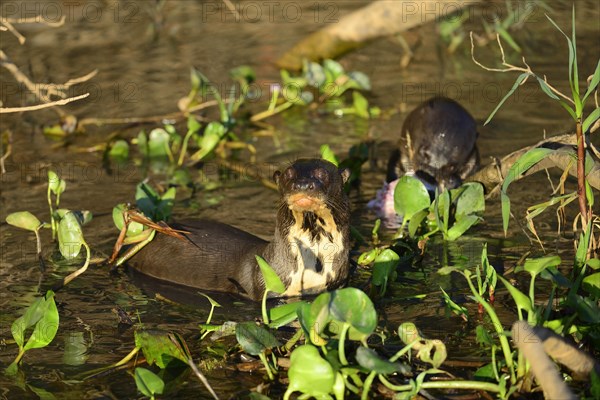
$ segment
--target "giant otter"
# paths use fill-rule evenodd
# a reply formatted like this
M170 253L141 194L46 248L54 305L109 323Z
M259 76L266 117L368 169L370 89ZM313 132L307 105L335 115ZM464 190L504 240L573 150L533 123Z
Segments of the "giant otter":
M479 156L476 144L477 134L476 122L470 114L457 102L448 98L436 97L421 104L408 115L402 127L398 147L392 154L388 163L387 182L393 181L403 174L409 174L414 175L435 189L436 185L441 190L452 189L461 185L463 180L477 169L479 164Z
M368 206L376 211L388 226L397 226L397 220L394 208L394 191L398 178L404 174L415 176L423 182L432 196L436 190L452 189L461 185L463 180L479 167L479 156L476 144L477 134L476 123L472 116L459 104L453 100L442 97L435 97L421 104L409 113L402 127L398 146L389 158L385 186L377 192L376 199L370 201Z
M260 255L271 265L286 287L285 296L297 296L314 294L341 286L348 278L350 215L349 201L342 187L349 177L349 170L340 170L332 163L319 159L299 159L282 172L275 172L274 179L278 186L281 198L277 214L274 239L268 242L242 230L222 223L206 220L191 220L170 224L173 228L188 232L183 240L160 234L129 261L129 265L144 274L169 282L205 290L234 293L256 300L260 299L264 293L264 282L254 255Z

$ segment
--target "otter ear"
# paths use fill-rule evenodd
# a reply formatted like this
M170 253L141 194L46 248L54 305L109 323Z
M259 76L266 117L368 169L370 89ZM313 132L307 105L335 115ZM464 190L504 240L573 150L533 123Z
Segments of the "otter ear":
M348 180L350 176L350 170L347 168L345 168L339 171L341 176L343 180L343 183L346 183Z
M281 171L277 170L279 171L275 171L273 177L273 181L277 184L279 184L279 179L281 175Z

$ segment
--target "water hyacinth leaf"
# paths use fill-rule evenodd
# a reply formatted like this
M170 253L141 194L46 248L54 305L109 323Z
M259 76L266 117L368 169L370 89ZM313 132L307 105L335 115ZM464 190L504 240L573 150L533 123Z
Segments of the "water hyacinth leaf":
M124 159L128 158L129 154L129 145L127 141L123 140L117 140L111 145L110 150L108 154L110 158Z
M479 183L475 182L471 182L460 186L465 189L461 193L456 202L456 219L459 220L469 215L481 213L485 212L485 200L483 186Z
M141 348L149 365L153 365L154 363L162 369L166 368L168 364L174 360L178 360L186 364L188 363L189 356L184 348L177 344L171 339L174 335L163 332L153 332L144 330L142 331L136 331L134 335L136 347Z
M65 259L69 260L77 257L84 242L84 239L80 224L75 215L71 212L67 212L61 219L59 223L58 232L59 249L61 254Z
M309 85L314 87L319 88L325 83L326 79L325 71L321 65L317 63L313 62L305 62L304 67L304 76L308 84Z
M314 344L320 346L328 342L320 336L325 329L330 320L329 304L331 299L331 292L325 292L320 295L310 304L302 304L297 308L298 319L306 337Z
M592 274L585 277L582 282L582 288L589 293L596 299L600 299L600 271Z
M147 369L138 366L135 370L134 376L137 388L144 395L153 399L156 394L162 394L164 389L165 384L162 379L151 371Z
M49 170L48 173L48 186L51 192L58 197L65 191L66 187L66 182L59 177L54 171Z
M363 338L369 335L375 330L377 323L377 315L373 304L370 298L363 292L357 288L347 287L349 288L339 289L331 293L332 297L330 307L330 312L332 317L341 322L347 323Z
M405 345L411 344L415 341L421 340L423 339L415 324L411 322L407 322L401 324L398 329L398 335L399 337Z
M262 353L266 350L282 345L268 329L253 322L245 322L236 324L236 339L244 351L249 354L256 356Z
M435 368L441 366L447 357L447 351L445 345L442 341L438 340L431 340L427 339L424 345L417 346L413 346L413 349L417 349L417 353L416 357L422 361L431 364Z
M19 228L24 229L31 231L36 231L40 227L41 223L35 216L28 211L22 211L9 214L6 218L6 222L11 225Z
M509 217L510 215L510 201L507 194L507 190L510 184L528 170L553 152L555 150L544 148L533 148L524 154L512 165L507 174L502 185L501 194L503 224L503 228L505 235L507 234Z
M13 337L20 349L27 350L33 348L39 348L47 346L54 338L58 329L59 321L58 311L55 303L53 291L47 291L46 295L38 298L28 307L23 315L15 320L11 326L11 332ZM25 344L25 333L31 327L35 328Z
M123 214L127 209L126 203L121 203L114 207L112 213L113 221L118 230L122 230L124 223L124 219ZM144 230L144 225L134 221L131 221L128 226L126 236L129 237L137 236L139 234Z
M288 303L280 305L269 310L269 315L271 322L269 326L276 329L282 326L286 325L296 319L298 315L297 312L298 308L304 304L309 304L304 301L297 301L299 302Z
M360 117L365 119L369 119L370 115L369 114L369 105L367 99L357 91L352 92L353 100L353 107L356 115Z
M326 75L326 82L334 82L341 76L345 73L343 66L339 62L329 59L323 60L323 68Z
M325 144L324 144L320 146L320 150L321 158L328 161L337 166L339 165L339 161L336 156L334 152L331 149L329 145Z
M351 86L357 89L366 90L371 90L371 85L369 77L365 74L361 72L357 71L353 71L348 74L348 76L351 81L350 81L352 85Z
M424 209L414 214L410 220L409 221L408 227L409 235L411 238L416 236L417 231L419 227L420 227L422 223L429 214L429 210L428 209Z
M197 143L200 148L200 150L191 156L191 160L196 161L202 160L214 150L224 136L227 130L225 126L219 122L213 121L207 125L204 131L203 135L197 140Z
M280 294L286 290L285 286L279 277L270 265L260 256L256 255L255 257L260 268L262 275L264 279L265 285L266 290L269 291Z
M167 157L170 151L169 147L170 135L165 129L161 128L156 128L151 131L148 138L148 153L147 155L151 158L158 157Z
M361 254L358 259L357 262L359 265L364 266L371 264L375 259L381 250L378 248L374 248L370 250Z
M356 351L356 359L360 366L370 371L373 371L379 374L391 374L396 372L400 372L406 374L410 372L410 368L403 364L395 362L392 362L379 356L375 351L366 347L360 346Z
M290 367L288 371L289 385L284 397L287 400L292 392L300 392L306 395L303 398L311 396L317 399L330 399L329 393L332 393L336 379L336 375L331 365L326 360L321 357L317 348L309 344L305 344L296 348L292 353L290 359Z
M246 65L242 65L234 68L230 70L230 74L231 78L237 81L247 84L253 83L256 79L256 73L252 67Z
M468 229L479 221L480 217L476 215L467 215L456 221L451 228L447 231L446 239L450 241L454 241L465 233Z
M540 258L532 259L526 259L524 264L522 267L520 266L515 269L515 272L525 271L529 272L533 277L539 274L543 271L550 267L558 267L561 262L561 258L558 256L548 256Z
M505 279L499 275L498 277L506 287L513 298L517 306L519 313L524 309L528 314L528 316L532 315L533 311L533 306L528 296L527 296Z
M409 220L419 211L429 208L430 204L430 199L428 191L422 182L416 178L406 175L399 179L394 191L394 205L396 213L405 219Z
M396 268L399 264L400 258L397 253L390 249L385 249L375 258L372 273L372 283L377 286L383 286L384 292L389 280L393 280L396 272Z

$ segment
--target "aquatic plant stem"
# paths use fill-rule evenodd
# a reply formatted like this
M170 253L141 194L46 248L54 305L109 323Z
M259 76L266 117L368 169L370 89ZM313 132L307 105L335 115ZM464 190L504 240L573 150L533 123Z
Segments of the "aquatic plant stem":
M293 103L289 102L285 102L271 110L267 110L254 115L250 118L251 123L252 122L256 122L264 119L281 112L293 106Z
M259 357L263 364L265 368L269 378L269 380L273 381L274 380L274 376L270 366L266 358L264 351L259 354Z
M479 295L472 282L469 274L462 274L464 275L472 293L475 298L484 308L488 314L497 333L500 341L506 364L510 372L511 380L511 384L516 384L516 378L510 345L504 331L501 323L496 313L489 303Z
M498 385L493 383L478 381L437 381L433 382L425 382L420 385L420 389L452 389L475 390L479 390L498 393L500 389ZM402 392L412 390L413 388L412 384L400 385L395 385L390 382L382 375L377 375L382 384L390 390Z
M83 266L74 272L65 277L61 286L62 287L66 285L72 281L74 279L86 271L89 265L91 257L91 252L89 247L85 241L81 243L85 247L86 251L86 260ZM55 291L59 289L54 290Z
M266 302L267 298L268 290L265 290L262 300L262 304L261 306L263 322L266 325L270 324L269 323L269 319L267 311Z
M585 153L583 132L581 120L581 117L579 117L576 124L577 146L577 177L578 183L577 192L579 200L579 206L581 215L582 227L582 231L586 230L589 217L588 212L585 184Z
M345 341L347 333L350 327L349 323L344 323L341 330L338 345L338 349L339 357L341 364L345 366L349 365L345 353Z

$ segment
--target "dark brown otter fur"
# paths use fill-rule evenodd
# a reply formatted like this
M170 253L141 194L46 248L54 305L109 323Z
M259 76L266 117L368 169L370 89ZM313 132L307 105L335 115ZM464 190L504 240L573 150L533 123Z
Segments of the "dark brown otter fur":
M170 224L173 228L189 232L183 240L160 234L129 261L129 265L143 273L162 280L199 289L235 293L257 300L264 294L264 282L254 255L261 255L272 266L287 288L283 296L294 296L318 293L342 285L348 277L349 229L349 201L342 188L349 175L347 170L340 171L335 165L320 159L299 159L283 172L276 171L274 177L281 195L281 200L277 215L274 238L271 243L229 225L207 220L193 220Z
M470 114L458 103L453 100L442 97L436 97L421 104L408 115L402 127L398 149L394 151L388 162L387 182L391 182L403 174L414 174L422 180L442 189L447 188L451 189L460 185L464 179L478 168L479 162L479 156L476 144L477 134L476 122Z

